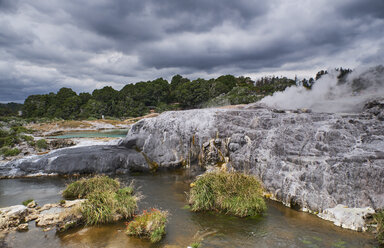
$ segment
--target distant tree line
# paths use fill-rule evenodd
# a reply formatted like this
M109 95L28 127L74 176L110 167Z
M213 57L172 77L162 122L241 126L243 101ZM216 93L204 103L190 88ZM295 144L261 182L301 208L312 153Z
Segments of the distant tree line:
M253 82L249 77L226 75L207 80L200 78L193 80L177 75L173 76L171 82L161 78L150 81L126 85L119 91L109 86L95 90L91 93L82 93L78 94L70 88L62 88L56 93L33 95L28 96L23 105L12 106L12 112L8 108L2 109L0 104L0 115L8 114L13 115L22 108L23 112L23 117L28 118L40 117L70 119L79 119L98 118L102 116L119 118L136 117L149 113L151 109L159 113L168 110L176 110L249 103L254 102L277 91L284 91L287 87L299 84L310 89L317 80L328 72L323 70L318 72L315 78L305 79L301 81L284 77L263 77ZM341 79L352 70L339 68Z
M4 104L0 103L0 116L16 116L20 114L18 113L22 113L18 111L22 111L23 107L23 104L11 102Z
M304 78L300 83L303 86L308 89L311 89L315 82L325 75L328 74L327 70L322 70L316 73L315 79L311 77L308 80ZM347 77L352 71L351 69L343 69L341 66L340 68L336 68L335 71L339 73L337 77L338 82L340 83L344 83Z
M283 90L287 87L295 84L294 80L285 78L273 77L263 78L256 82L247 77L235 77L231 75L221 76L215 79L206 80L201 78L192 81L179 75L175 75L170 82L161 78L145 82L139 82L135 84L128 84L119 91L107 86L101 89L97 89L91 93L82 93L78 94L69 88L61 88L56 94L52 93L40 95L31 95L25 100L23 110L23 116L28 118L33 117L41 117L71 119L75 119L100 118L102 115L119 118L140 116L146 114L152 109L157 112L161 112L167 110L201 108L205 104L218 97L222 97L227 98L226 104L236 104L253 102L256 98L271 94L274 92Z

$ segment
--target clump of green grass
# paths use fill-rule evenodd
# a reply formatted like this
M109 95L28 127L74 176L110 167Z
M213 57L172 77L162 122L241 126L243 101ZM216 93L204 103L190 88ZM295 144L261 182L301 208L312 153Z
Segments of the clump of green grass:
M41 140L37 140L35 143L37 148L40 149L46 149L48 148L48 144L46 140L44 139L39 139Z
M262 186L259 180L252 176L239 173L217 172L211 172L198 177L194 183L189 195L189 201L192 211L214 210L229 214L235 215L241 217L258 215L266 210L266 205L263 197L262 196Z
M81 204L81 211L85 225L92 225L106 223L123 219L131 218L134 214L137 208L137 197L133 195L133 187L131 186L123 188L120 188L120 184L118 180L110 178L106 176L97 176L85 179L81 179L68 185L63 192L63 197L67 199L86 198L87 200Z
M115 192L120 189L120 184L118 180L112 179L106 176L96 176L91 178L84 178L70 184L65 189L62 194L64 198L69 199L73 199L86 198L89 194L97 191L98 192L110 191Z
M87 196L87 200L82 205L81 211L86 225L93 225L97 224L108 223L121 219L125 219L133 217L134 214L137 207L137 201L136 197L132 195L132 189L129 187L118 190L115 192L107 190L108 191L96 191L91 193Z
M17 148L13 148L13 149L8 147L4 147L0 149L0 154L4 156L5 157L15 156L19 154L21 151Z
M152 243L156 243L156 242L160 241L165 234L165 227L167 222L168 212L164 211L161 211L157 209L151 209L151 211L146 211L144 210L142 214L135 217L132 221L127 224L127 234L133 236L149 238Z
M35 201L33 199L29 199L24 201L21 203L25 206L26 206L33 201Z
M201 244L200 242L193 242L193 243L189 245L189 247L194 248L198 248L202 245Z
M382 211L375 214L374 217L375 222L376 220L377 225L377 229L376 238L380 244L380 245L384 246L384 210L382 210Z

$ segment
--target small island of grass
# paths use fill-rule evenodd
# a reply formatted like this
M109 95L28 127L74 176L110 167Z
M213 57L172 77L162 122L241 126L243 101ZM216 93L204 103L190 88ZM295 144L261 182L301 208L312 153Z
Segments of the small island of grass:
M262 193L262 186L259 180L252 176L239 173L217 172L210 172L198 177L196 181L192 183L192 187L189 196L189 201L192 211L196 211L213 210L241 217L252 216L258 215L266 210L266 205Z
M87 225L93 225L97 224L108 223L122 219L132 218L137 208L137 197L133 195L133 190L132 186L120 188L120 183L117 179L112 179L106 176L96 176L92 178L81 179L68 185L66 189L63 192L64 198L69 199L84 198L88 200L81 204L81 211L84 223Z
M132 221L127 223L127 234L133 236L148 238L153 243L160 241L165 234L165 228L167 220L168 212L155 209L150 210L152 211L146 211L144 210L142 214L135 217Z

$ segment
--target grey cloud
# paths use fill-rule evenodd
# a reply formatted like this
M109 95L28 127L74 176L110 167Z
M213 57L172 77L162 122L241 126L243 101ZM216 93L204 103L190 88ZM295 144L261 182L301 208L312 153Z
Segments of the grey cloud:
M364 17L379 18L384 19L384 1L380 0L366 0L362 1L358 0L349 0L344 2L338 7L340 8L340 12L345 16L349 18L355 18L360 19Z
M17 7L18 1L19 0L0 0L0 13L3 12L8 12L15 11Z
M237 75L260 72L267 68L298 70L314 69L313 67L327 68L329 65L340 61L356 65L367 63L384 63L382 44L384 44L384 2L380 0L343 0L339 1L323 0L310 3L304 0L290 1L279 0L267 1L241 0L237 1L193 0L164 0L160 1L118 0L45 1L41 0L30 1L24 0L14 1L0 0L0 62L10 64L9 68L2 70L0 65L0 101L24 98L32 93L45 93L58 90L62 86L71 87L79 91L90 91L101 85L111 84L118 88L127 83L150 80L159 77L169 78L174 74L178 73L196 76L201 75L212 76L221 73L233 73Z

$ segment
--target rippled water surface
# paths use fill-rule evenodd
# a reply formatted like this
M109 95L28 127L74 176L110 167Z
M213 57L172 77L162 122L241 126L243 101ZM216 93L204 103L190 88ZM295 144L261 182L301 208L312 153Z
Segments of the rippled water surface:
M372 235L345 230L335 226L312 215L287 208L276 202L268 202L268 212L262 216L255 218L240 218L222 215L214 212L200 213L191 212L186 207L186 192L189 188L190 177L184 172L176 172L174 173L163 173L152 175L147 174L124 177L120 177L121 182L128 184L133 178L136 185L145 197L140 203L140 210L154 206L169 211L170 215L165 237L159 244L151 244L147 241L129 237L124 232L124 223L74 229L65 233L57 234L53 231L45 232L35 227L33 222L30 223L30 231L23 233L15 233L8 235L5 239L5 245L12 247L56 247L169 247L185 247L195 241L201 241L201 247L307 247L357 247L376 247ZM70 180L56 177L42 178L14 179L8 179L0 180L0 207L18 204L23 200L31 198L36 199L38 203L56 202L60 200L60 192Z

